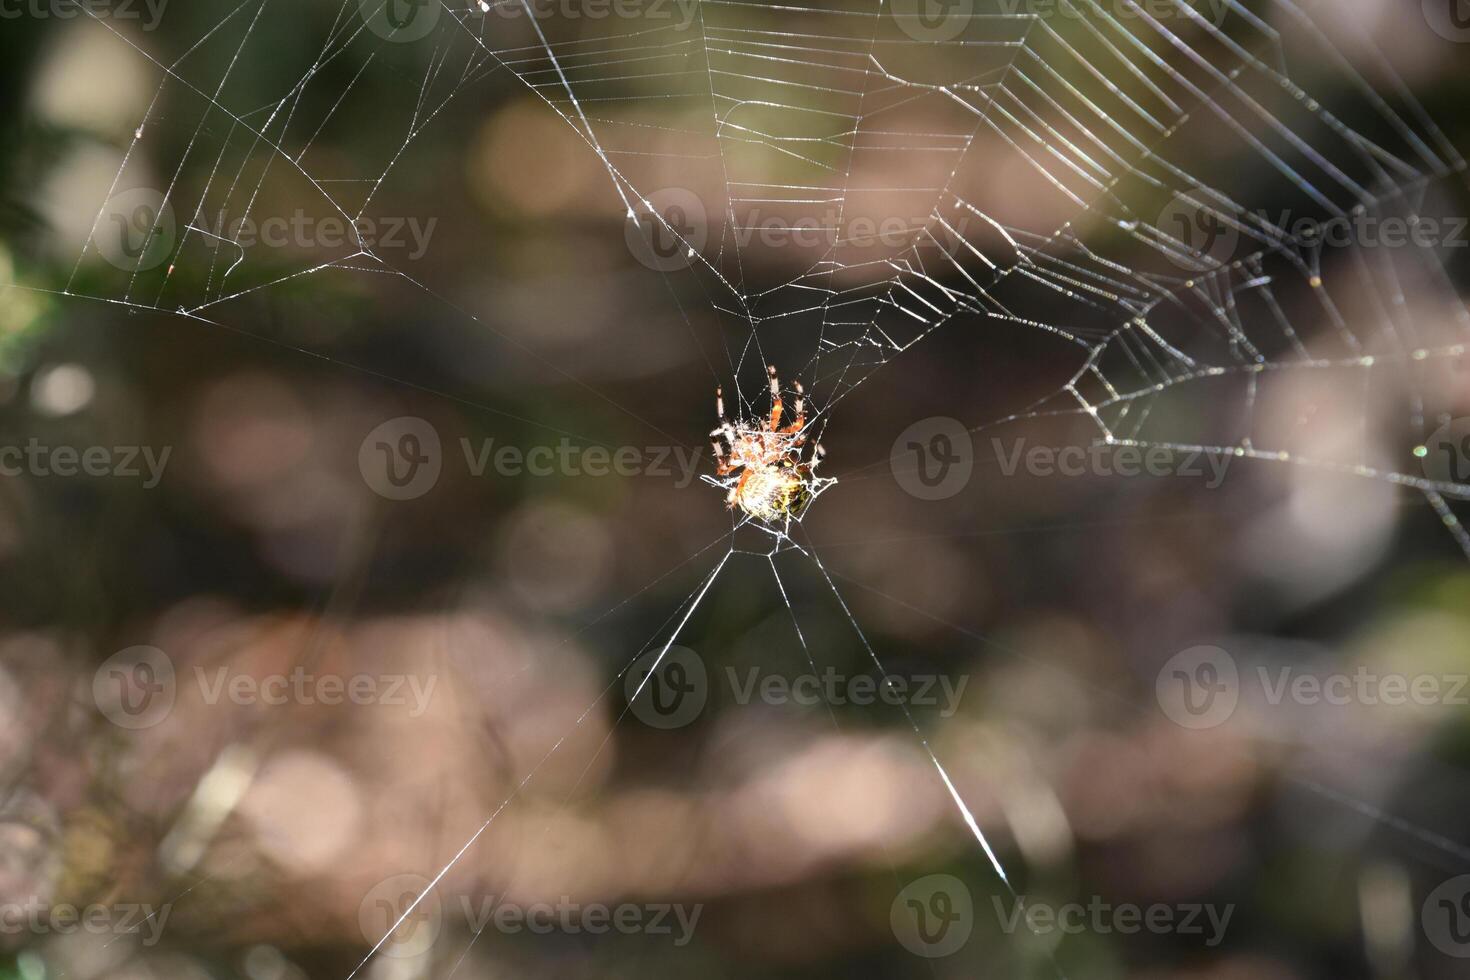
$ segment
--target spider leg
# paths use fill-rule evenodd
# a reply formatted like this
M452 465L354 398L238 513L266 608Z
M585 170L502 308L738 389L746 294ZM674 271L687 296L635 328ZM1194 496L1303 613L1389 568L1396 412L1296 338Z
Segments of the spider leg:
M768 365L768 377L772 408L768 428L772 430L778 430L783 408L780 392L780 388L776 366Z
M731 489L727 495L727 508L732 509L736 506L736 502L750 474L750 470L746 469L741 475L739 479Z
M825 431L826 425L826 420L824 420L814 442L812 458L808 466L808 472L813 473L820 462L825 458L826 452L821 443L821 439ZM804 439L804 435L800 438Z
M709 433L710 437L723 437L728 448L723 454L718 443L714 444L717 457L726 456L734 450L736 439L736 433L734 427L725 415L722 388L717 386L716 393L716 404L717 414L720 424Z
M723 454L727 459L734 455L737 442L737 436L736 431L730 423L726 422L720 427L711 432L710 437L722 437L726 447Z
M794 405L795 415L793 423L781 431L791 433L798 433L805 427L805 411L804 388L798 379L793 383L796 396ZM800 440L796 444L801 445Z

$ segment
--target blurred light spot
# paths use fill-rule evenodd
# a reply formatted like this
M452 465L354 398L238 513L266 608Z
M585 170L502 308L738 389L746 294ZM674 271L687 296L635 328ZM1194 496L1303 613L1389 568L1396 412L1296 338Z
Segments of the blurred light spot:
M897 752L894 746L885 742L867 743L851 738L828 738L782 766L779 772L781 801L794 831L811 846L831 853L872 846L901 833L907 824L928 822L915 811L915 798L903 791L913 770L910 754Z
M22 980L42 980L47 975L43 958L31 951L23 951L17 957L16 963L18 972Z
M256 769L255 754L249 749L237 744L225 749L197 786L182 815L159 846L160 859L164 866L177 873L189 870L201 859L219 827L233 810L247 789Z
M106 973L107 980L212 980L212 975L201 962L187 955L171 951L165 953L151 952L143 953Z
M1256 574L1273 584L1276 601L1294 605L1312 603L1335 593L1364 575L1389 547L1398 517L1399 489L1388 481L1352 471L1353 467L1393 468L1393 458L1371 425L1373 414L1347 385L1334 384L1334 379L1301 377L1263 394L1260 427L1262 442L1307 459L1329 462L1335 466L1289 465L1270 473L1284 492L1277 504L1263 513L1239 539L1240 554Z
M155 84L151 77L148 61L112 30L100 30L85 17L62 33L41 65L32 89L35 112L48 122L62 128L77 128L112 137L131 136L147 105ZM93 203L94 208L103 201L100 195Z
M9 771L11 761L18 758L25 747L29 744L31 735L23 724L22 709L23 700L20 687L9 671L0 665L0 771Z
M280 980L286 973L288 964L279 950L269 945L258 945L250 948L246 953L243 960L244 973L252 980Z
M239 808L253 826L262 851L282 866L304 874L324 868L355 844L361 823L362 805L354 780L336 760L310 751L288 751L268 761Z
M538 218L564 209L592 185L590 163L579 141L562 121L539 105L520 100L501 110L484 125L476 147L469 157L469 182L477 197L499 211L516 211Z
M44 219L44 227L51 231L50 252L59 259L74 263L80 250L86 245L89 259L102 261L96 248L89 245L99 214L109 197L109 189L115 186L122 191L154 182L149 167L136 157L128 165L126 171L120 173L124 158L119 148L86 143L82 148L70 153L48 170L37 209Z
M1018 847L1032 866L1058 865L1072 854L1075 842L1067 815L1053 788L1036 775L1037 769L1018 770L1011 791L999 795L999 802L1005 814Z
M31 399L33 408L40 413L52 417L61 417L73 414L88 406L94 398L96 385L92 374L83 366L69 363L43 369L36 377L31 387Z
M1414 910L1410 881L1402 868L1394 864L1376 863L1368 865L1360 874L1358 884L1361 924L1369 957L1380 975L1389 976L1404 973L1414 942Z
M1263 516L1242 539L1243 550L1256 573L1278 586L1277 598L1295 604L1307 604L1329 596L1363 576L1389 547L1397 520L1398 488L1384 481L1303 469L1295 471L1287 500Z
M1355 676L1361 670L1381 681L1399 677L1408 688L1408 694L1386 687L1369 692L1371 696L1343 708L1328 704L1319 706L1320 724L1311 734L1327 745L1382 743L1398 740L1407 746L1427 732L1450 722L1458 713L1456 679L1470 671L1470 632L1467 628L1467 614L1415 609L1377 621L1352 641L1346 658L1331 669Z
M278 479L304 457L314 441L310 419L294 391L279 380L264 374L237 374L210 385L201 402L195 419L194 442L212 477L229 489L252 487Z
M52 900L62 871L63 855L59 840L60 822L53 805L25 788L8 796L0 810L0 905Z
M429 968L434 960L429 954L409 957L378 956L367 967L369 980L425 980L431 975Z
M44 945L43 954L46 964L46 976L57 978L105 978L109 980L136 980L141 977L158 980L152 973L140 973L141 967L129 961L137 949L137 937L132 934L114 935L94 934L84 930L55 936Z
M1364 73L1377 85L1401 85L1406 81L1416 90L1426 87L1430 80L1453 71L1457 64L1453 44L1447 44L1429 29L1404 29L1403 5L1395 0L1347 0L1334 8L1332 40L1352 62L1355 69ZM1450 3L1449 10L1457 9Z
M13 336L21 334L41 315L46 306L44 294L19 287L11 254L4 244L0 241L0 343ZM17 385L12 373L16 367L0 359L0 405L13 398Z

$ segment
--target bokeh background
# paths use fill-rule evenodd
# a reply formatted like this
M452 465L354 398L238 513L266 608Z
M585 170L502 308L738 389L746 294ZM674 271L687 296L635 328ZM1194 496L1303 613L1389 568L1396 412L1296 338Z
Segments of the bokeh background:
M945 500L918 500L889 465L899 434L933 416L981 427L1053 394L1077 366L1043 338L958 316L846 393L822 435L835 485L810 509L796 540L821 558L847 607L805 553L783 549L750 527L733 539L721 491L685 474L474 474L461 448L571 446L694 454L711 474L706 441L730 336L706 277L651 270L629 246L624 205L596 154L521 77L438 43L355 43L314 69L314 54L344 21L335 2L262 5L173 0L156 22L9 9L0 24L0 444L166 449L161 479L25 474L0 478L0 904L170 907L159 931L6 929L0 971L5 977L338 978L350 975L403 904L495 816L363 977L763 976L1281 978L1453 978L1467 966L1430 940L1425 900L1470 868L1470 715L1464 705L1267 705L1246 699L1228 723L1190 731L1161 711L1155 681L1172 656L1203 644L1225 649L1242 670L1454 676L1470 671L1470 563L1418 491L1345 473L1234 459L1228 479L1006 476L993 444L1086 445L1097 433L1075 416L1031 418L974 433L974 476ZM113 191L237 180L259 216L325 213L301 173L232 126L265 126L273 111L300 114L297 163L345 202L432 232L392 254L397 275L317 241L255 251L240 271L200 233L187 257L136 279L84 244ZM1030 903L1232 908L1222 941L1175 931L1035 936L1005 928L1012 902L956 811L906 716L892 705L743 703L727 679L833 670L848 678L878 674L856 625L892 674L963 685L956 703L915 704L911 713ZM1340 51L1385 89L1380 50L1457 147L1469 146L1467 47L1433 31L1419 3L1358 0L1331 6ZM699 907L692 935L487 928L475 943L465 912L485 902ZM677 636L708 672L707 703L688 723L663 729L628 707L627 665L665 642L730 547L736 548ZM1310 377L1261 413L1400 454L1403 405L1370 410L1339 377ZM959 881L973 908L967 942L944 957L917 956L893 921L905 888L936 873ZM300 669L315 677L400 679L405 703L330 704L210 696L200 677L266 678ZM403 416L425 420L439 439L442 471L427 493L391 501L371 477L369 434ZM129 728L96 692L114 666L140 685L138 646L163 652L174 674L171 706ZM1470 374L1446 359L1426 413L1470 416ZM170 312L229 276L248 294L191 316ZM1467 213L1458 174L1433 189L1442 214ZM1201 414L1240 408L1240 396L1211 390L1193 397ZM789 278L810 256L778 253L768 261ZM559 39L601 25L552 16ZM1451 284L1464 284L1462 255L1444 251ZM1323 66L1318 93L1351 87ZM237 58L238 24L258 20ZM205 113L204 92L237 115Z

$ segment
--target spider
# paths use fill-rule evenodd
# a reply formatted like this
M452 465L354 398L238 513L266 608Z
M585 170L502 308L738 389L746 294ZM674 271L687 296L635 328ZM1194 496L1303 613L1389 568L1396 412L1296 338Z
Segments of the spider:
M806 443L804 390L799 380L795 384L794 421L781 428L783 405L776 367L767 367L771 404L769 417L730 422L726 417L722 389L716 388L716 407L720 425L710 433L718 472L708 481L727 490L727 508L740 510L763 523L789 525L790 519L799 517L814 498L837 480L816 476L815 470L826 454L819 442L814 443L810 459L802 460L802 449Z

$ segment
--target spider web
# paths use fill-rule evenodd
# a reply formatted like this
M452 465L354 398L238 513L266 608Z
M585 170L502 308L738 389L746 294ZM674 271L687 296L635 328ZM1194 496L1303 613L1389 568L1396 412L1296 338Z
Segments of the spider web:
M1424 478L1412 453L1449 416L1447 373L1462 369L1470 323L1436 247L1360 248L1324 257L1323 226L1400 218L1414 225L1446 204L1438 189L1461 184L1465 162L1383 63L1387 96L1367 82L1299 5L1281 1L1258 13L1228 0L1197 9L1181 2L1164 21L1129 0L1114 7L1061 0L1053 17L960 1L935 40L923 8L767 5L725 1L624 5L635 17L532 16L522 0L460 8L414 5L421 17L441 12L422 44L426 61L401 143L385 142L381 171L346 181L318 179L306 166L315 139L354 94L350 84L323 119L297 114L308 91L338 58L391 42L364 23L387 5L343 3L316 59L281 101L256 110L233 109L222 99L262 17L287 15L266 3L238 5L162 75L151 115L169 86L182 87L206 104L199 125L162 194L187 220L166 269L133 273L110 300L207 319L243 297L330 271L378 272L412 280L359 237L338 255L282 275L275 264L252 273L250 249L213 233L251 215L263 185L284 171L316 193L326 214L361 222L404 151L452 99L497 69L511 70L569 124L604 165L635 227L677 242L723 326L714 381L734 375L742 414L753 414L766 363L808 380L814 423L896 355L957 318L970 330L1039 332L1074 353L1076 372L1052 397L1000 422L1053 413L1084 416L1106 444L1198 449L1332 470L1420 490L1467 555L1470 540L1445 499L1464 499L1467 484ZM1367 440L1338 452L1257 432L1257 404L1276 379L1307 371L1362 391L1363 412L1380 391L1401 402L1404 427L1378 459ZM704 214L657 204L676 179ZM1172 407L1229 400L1232 406L1202 421ZM208 181L185 198L186 167L211 161ZM121 187L150 120L145 115L110 192ZM174 270L205 263L210 274L182 287ZM1311 66L1321 97L1296 80L1295 65ZM859 233L899 215L904 229Z
M199 122L159 188L183 226L166 260L85 293L75 288L105 222L105 202L63 295L164 312L240 331L239 301L325 276L390 275L439 296L360 237L288 270L219 230L252 213L272 181L294 182L321 210L353 225L368 216L406 151L450 103L496 72L511 72L567 123L605 169L624 209L630 238L665 244L651 262L671 280L694 282L719 323L715 336L685 318L711 372L747 415L758 415L766 364L807 382L811 426L826 426L836 407L887 364L941 327L1037 337L1073 361L1069 379L1048 397L986 425L1063 415L1085 420L1104 444L1208 451L1397 485L1422 496L1467 556L1470 539L1453 510L1470 485L1425 477L1415 461L1432 429L1450 420L1454 382L1470 346L1470 315L1456 296L1444 250L1431 246L1329 250L1315 229L1336 221L1420 220L1441 212L1463 183L1464 162L1390 68L1365 48L1371 81L1324 31L1328 11L1284 0L1161 5L1060 0L1041 15L1004 0L962 1L944 10L852 0L817 6L707 0L618 6L634 15L590 17L577 10L535 13L527 0L413 6L412 27L380 31L385 5L345 0L291 89L266 106L237 105L232 86L242 66L262 57L260 23L299 16L287 3L246 0L221 14L187 51L166 64L100 17L96 21L158 70L158 88L105 198L128 187L161 105L195 105ZM361 90L360 79L407 42L419 54L404 115L355 178L323 177L311 151ZM883 666L809 540L744 522L650 647L661 661L736 554L767 559L786 600L774 555L791 550L810 558L877 668ZM1275 387L1305 374L1354 394L1364 424L1358 438L1325 442L1263 424L1259 407ZM907 707L907 720L996 876L1010 888L1006 869ZM513 792L432 880L442 880L516 796ZM1388 438L1368 438L1387 401L1394 424ZM740 531L765 531L768 548L739 545ZM327 113L304 111L330 84ZM341 63L358 65L345 86L332 82ZM867 230L897 216L903 227L876 236Z

